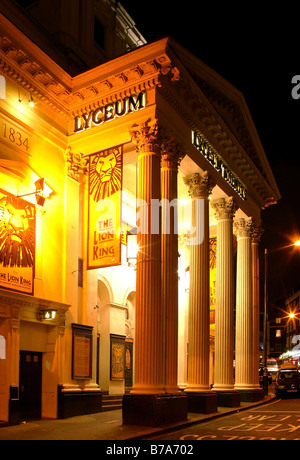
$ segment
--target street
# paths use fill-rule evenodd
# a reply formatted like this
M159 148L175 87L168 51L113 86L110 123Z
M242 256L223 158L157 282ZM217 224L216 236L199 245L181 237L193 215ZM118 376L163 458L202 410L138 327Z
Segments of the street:
M273 401L268 404L212 420L183 429L158 437L153 437L150 439L161 440L176 440L185 441L208 440L300 440L300 399L279 399Z

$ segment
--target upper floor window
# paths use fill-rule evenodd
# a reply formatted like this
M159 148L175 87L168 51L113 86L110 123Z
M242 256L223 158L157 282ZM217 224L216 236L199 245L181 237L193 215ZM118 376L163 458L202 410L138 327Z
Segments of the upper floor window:
M105 47L105 28L102 23L101 23L97 17L95 17L94 20L94 40L103 50Z
M25 9L32 5L32 4L36 2L36 0L16 0L16 3L21 6L21 7Z
M6 342L5 337L4 337L0 335L0 359L6 359Z

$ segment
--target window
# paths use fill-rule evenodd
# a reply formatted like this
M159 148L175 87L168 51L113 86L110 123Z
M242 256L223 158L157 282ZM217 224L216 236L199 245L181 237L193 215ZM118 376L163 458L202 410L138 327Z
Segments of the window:
M280 338L281 336L281 329L277 329L276 332L276 338Z
M94 39L97 44L103 49L105 48L105 28L102 23L101 23L97 17L95 17L94 20Z
M25 9L32 5L37 0L16 0L16 3L20 5L21 7Z
M79 287L83 287L83 259L78 259L78 285Z
M0 75L0 99L5 99L6 97L6 81L4 76Z
M5 337L1 336L0 337L0 359L6 359L6 342Z
M282 318L278 317L276 319L276 324L281 324L281 319Z

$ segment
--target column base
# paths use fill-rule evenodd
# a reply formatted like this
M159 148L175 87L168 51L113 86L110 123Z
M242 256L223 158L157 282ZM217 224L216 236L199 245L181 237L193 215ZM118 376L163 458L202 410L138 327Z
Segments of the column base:
M96 391L90 391L74 390L69 392L64 390L63 385L58 385L58 419L65 419L71 417L90 414L97 413L102 411L102 393L100 390Z
M196 392L190 392L186 391L184 392L188 397L188 412L197 413L202 413L207 414L217 412L217 408L218 402L217 397L217 393L212 391Z
M219 408L220 407L239 407L240 405L241 400L240 396L240 392L236 390L219 391L215 390L217 394L217 399Z
M241 402L256 402L264 399L265 394L264 389L241 389L237 388L237 390L240 394L240 398Z
M177 422L187 420L188 406L188 401L186 396L181 394L167 395L163 394L155 395L128 394L123 396L123 405L122 409L123 413L123 425L137 425L155 427Z

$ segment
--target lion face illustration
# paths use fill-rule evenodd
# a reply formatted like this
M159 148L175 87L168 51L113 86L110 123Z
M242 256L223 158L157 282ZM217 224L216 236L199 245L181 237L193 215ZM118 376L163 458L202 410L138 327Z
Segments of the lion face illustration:
M0 262L4 266L17 267L32 267L34 263L35 229L35 218L32 207L25 204L25 207L18 207L14 200L7 197L2 197L0 201Z
M104 198L108 198L121 189L122 159L121 150L116 148L93 155L90 160L90 193L93 197L94 201L97 202Z

